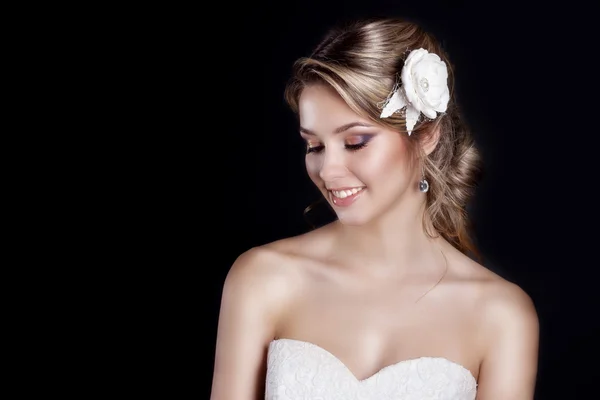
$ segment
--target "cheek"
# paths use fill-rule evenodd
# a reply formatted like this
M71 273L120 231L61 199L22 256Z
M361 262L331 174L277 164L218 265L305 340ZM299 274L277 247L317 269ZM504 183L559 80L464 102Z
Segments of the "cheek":
M387 180L388 177L396 181L404 175L408 169L406 154L399 149L395 151L388 149L382 150L375 152L371 152L362 157L355 159L354 170L363 174L366 180Z

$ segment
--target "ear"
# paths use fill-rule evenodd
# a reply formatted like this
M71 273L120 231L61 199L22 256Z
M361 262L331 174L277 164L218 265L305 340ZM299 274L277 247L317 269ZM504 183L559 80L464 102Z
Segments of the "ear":
M425 155L429 155L436 147L439 141L441 128L441 124L437 123L429 132L422 136L421 141L421 146L423 151Z

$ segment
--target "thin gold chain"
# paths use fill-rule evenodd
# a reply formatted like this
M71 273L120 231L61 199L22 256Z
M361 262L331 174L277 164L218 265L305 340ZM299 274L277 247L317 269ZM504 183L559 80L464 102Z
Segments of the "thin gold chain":
M437 286L443 279L446 275L448 268L448 261L444 253L440 247L440 251L444 259L445 263L445 267L444 271L442 275L436 283L418 298L415 302L416 303Z

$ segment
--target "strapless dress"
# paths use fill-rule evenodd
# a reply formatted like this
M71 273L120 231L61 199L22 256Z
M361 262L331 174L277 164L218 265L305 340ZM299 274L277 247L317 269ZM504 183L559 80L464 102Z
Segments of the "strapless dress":
M382 369L370 377L360 380L336 357L326 350L314 344L294 339L277 339L269 343L265 400L474 400L476 396L477 383L470 371L461 365L441 357L423 357L401 361Z

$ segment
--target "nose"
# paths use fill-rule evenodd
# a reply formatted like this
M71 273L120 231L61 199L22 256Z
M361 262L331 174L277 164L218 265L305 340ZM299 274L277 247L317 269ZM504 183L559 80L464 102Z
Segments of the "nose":
M323 153L322 161L319 172L319 175L322 180L326 182L331 182L335 180L344 176L347 171L347 169L343 152L330 150Z

